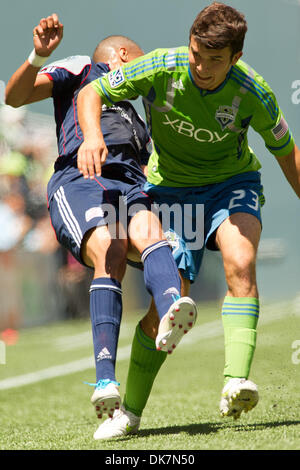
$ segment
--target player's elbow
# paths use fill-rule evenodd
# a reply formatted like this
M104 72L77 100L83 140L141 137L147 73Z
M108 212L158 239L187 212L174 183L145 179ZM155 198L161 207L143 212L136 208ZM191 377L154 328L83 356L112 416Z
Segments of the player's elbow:
M4 103L14 108L17 108L23 105L24 103L17 97L19 96L15 96L7 90L5 90Z

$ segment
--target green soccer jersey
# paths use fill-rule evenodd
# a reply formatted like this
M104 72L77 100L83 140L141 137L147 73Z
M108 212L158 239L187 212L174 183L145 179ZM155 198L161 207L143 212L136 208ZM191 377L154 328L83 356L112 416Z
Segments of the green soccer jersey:
M292 151L294 144L293 138L272 90L262 77L241 60L231 68L224 82L215 90L209 91L198 88L193 81L189 66L187 46L174 49L157 49L92 82L93 87L107 106L124 99L131 99L139 95L143 96L148 124L154 144L148 167L148 181L156 185L171 186L200 186L224 181L237 174L260 169L261 163L248 145L247 134L249 125L262 136L269 151L277 156L286 155Z

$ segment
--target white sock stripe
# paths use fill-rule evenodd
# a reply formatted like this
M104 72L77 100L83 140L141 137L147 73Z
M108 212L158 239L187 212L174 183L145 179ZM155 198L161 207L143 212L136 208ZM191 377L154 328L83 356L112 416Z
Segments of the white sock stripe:
M79 235L80 239L81 241L83 236L83 235L79 224L67 200L64 192L64 188L61 186L60 188L63 200L70 216L73 221Z
M76 243L79 248L82 240L82 233L79 226L77 221L73 214L69 205L65 197L62 186L56 192L54 196L57 202L60 214L69 231Z
M122 295L122 290L116 286L109 285L103 284L95 284L91 285L89 292L92 292L93 290L102 289L114 290L115 291L121 295Z
M79 248L82 241L77 239L78 234L75 233L70 225L62 203L60 197L55 192L54 196L56 200L58 206L59 212L63 220L63 221L67 228L69 232L72 236L76 243Z
M144 264L144 262L146 258L149 254L157 249L162 247L165 246L169 246L169 244L167 240L163 240L159 242L158 242L150 247L144 250L144 251L141 257L141 260Z

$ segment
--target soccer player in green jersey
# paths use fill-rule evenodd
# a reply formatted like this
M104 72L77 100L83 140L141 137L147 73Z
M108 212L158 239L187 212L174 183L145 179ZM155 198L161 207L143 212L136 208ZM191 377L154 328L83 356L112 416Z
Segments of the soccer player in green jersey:
M148 182L144 190L158 203L181 204L190 203L194 208L204 204L204 244L208 249L221 250L226 280L228 288L222 309L225 343L224 385L220 403L221 415L237 418L254 407L258 401L257 385L248 379L256 343L256 330L259 314L259 296L256 278L256 257L261 231L261 207L263 200L259 160L248 144L247 131L250 126L262 136L268 149L275 157L286 178L300 198L300 154L273 91L260 75L241 59L247 25L244 16L232 7L215 2L199 13L190 30L189 46L170 49L158 49L96 80L82 90L78 102L79 120L85 139L79 151L79 165L84 174L91 175L105 160L107 152L99 124L102 104L109 106L122 99L131 99L139 95L144 99L148 123L154 143L154 149L148 164ZM105 422L99 427L99 438L129 434L131 421L141 416L149 392L142 393L143 374L145 384L151 374L153 381L158 368L152 373L149 356L151 333L139 328L134 339L123 409L112 419ZM171 226L169 231L174 245L173 253L187 289L199 272L204 247L192 249L184 230L178 231L178 227Z

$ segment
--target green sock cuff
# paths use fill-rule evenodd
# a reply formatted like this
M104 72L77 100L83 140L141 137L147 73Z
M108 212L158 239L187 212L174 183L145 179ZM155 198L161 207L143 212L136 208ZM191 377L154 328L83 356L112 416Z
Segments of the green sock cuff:
M244 298L230 297L226 296L223 303L222 312L222 320L224 327L241 327L254 329L256 328L259 316L259 299L251 297L242 297Z
M259 298L253 297L237 297L225 296L224 301L224 303L239 304L250 304L252 305L259 306Z
M153 350L156 351L156 347L155 340L146 335L142 329L141 326L140 321L137 326L135 331L136 335L135 335L137 340L140 344L141 345L147 349Z

